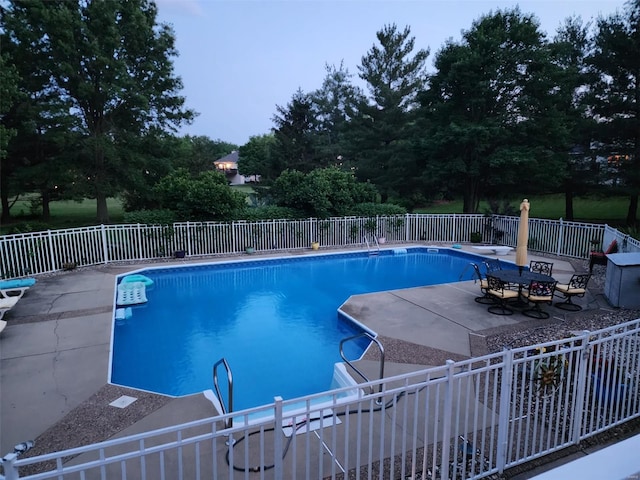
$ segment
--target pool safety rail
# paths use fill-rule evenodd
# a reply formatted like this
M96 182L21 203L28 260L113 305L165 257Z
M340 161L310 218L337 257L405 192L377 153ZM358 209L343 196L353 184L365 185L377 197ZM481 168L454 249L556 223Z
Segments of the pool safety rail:
M246 245L253 244L257 253L280 251L308 250L312 241L318 241L326 248L363 247L362 233L371 231L373 225L376 238L384 236L387 244L425 243L430 245L468 243L472 233L482 231L484 243L492 244L500 239L501 244L512 247L516 246L519 217L494 215L490 217L480 214L407 214L374 217L375 223L368 217L334 217L327 219L315 219L220 222L184 222L166 226L137 224L105 225L0 236L0 263L3 267L2 275L7 278L61 271L64 265L72 262L78 267L119 262L142 261L161 258L171 258L176 250L186 250L185 258L218 255L244 255ZM606 246L616 239L624 252L640 252L640 242L617 230L605 225L530 218L529 223L530 251L576 258L587 258L594 244Z
M255 478L265 479L300 478L452 478L481 479L561 450L640 416L640 319L554 341L470 359L360 384L291 400L276 398L272 404L35 457L8 455L3 460L4 478L33 480L90 478L127 479L154 479ZM230 416L243 419L227 427Z
M223 414L232 413L233 411L233 378L231 369L226 359L223 356L213 367L213 383L216 395L219 402L220 409ZM224 398L219 387L217 368L222 364L226 370L227 378L228 408L224 406ZM226 422L227 429L233 427L233 417L230 416Z
M378 238L374 235L372 238L371 243L366 235L363 238L363 242L365 245L370 256L371 255L379 255L380 251L380 246L378 240ZM375 249L372 249L373 245L375 245Z
M368 338L372 344L375 344L378 348L380 356L379 373L379 379L383 379L384 377L385 356L384 349L382 345L377 338L367 331L364 331L356 335L344 339L340 342L339 347L340 356L348 366L352 368L365 382L370 382L370 379L349 360L346 357L344 353L344 344L348 342L354 341L360 338ZM371 385L371 393L374 393ZM381 384L379 388L383 388Z

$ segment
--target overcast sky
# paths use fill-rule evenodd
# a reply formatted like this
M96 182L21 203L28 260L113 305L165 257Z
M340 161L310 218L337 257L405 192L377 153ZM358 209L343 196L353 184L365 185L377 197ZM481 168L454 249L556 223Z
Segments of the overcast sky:
M243 1L239 0L156 0L159 10L159 21L171 24L174 28L179 56L174 62L176 75L182 77L188 107L200 113L192 125L182 128L180 134L200 135L242 145L248 141L250 136L269 133L273 125L272 118L278 105L285 106L299 87L306 93L320 88L325 75L325 64L338 66L342 62L356 78L361 59L376 42L376 32L385 25L394 23L401 28L408 25L416 41L416 48L430 49L428 64L430 72L435 54L448 38L459 41L462 30L467 30L482 14L519 5L522 12L535 14L543 29L551 38L565 18L577 14L584 20L595 19L599 14L608 15L623 8L624 0L536 0L526 1L496 0L492 1L478 0L452 1L440 0L344 0L340 1L318 0Z

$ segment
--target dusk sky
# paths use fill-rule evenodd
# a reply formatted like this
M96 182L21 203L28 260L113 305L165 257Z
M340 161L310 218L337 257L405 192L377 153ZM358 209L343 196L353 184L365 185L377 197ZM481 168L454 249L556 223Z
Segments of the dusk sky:
M417 48L429 49L428 70L433 71L432 63L435 55L447 39L460 40L462 31L470 28L474 20L491 11L519 6L522 13L533 13L539 19L542 30L552 37L565 18L578 14L584 20L595 19L600 13L606 16L624 7L624 0L575 0L489 1L480 0L450 1L441 0L387 1L346 0L340 1L317 0L261 1L209 0L157 0L160 22L170 23L174 29L179 57L174 59L175 73L182 78L188 107L200 113L193 124L182 128L178 134L202 135L240 145L246 144L250 136L269 133L273 126L272 118L278 105L285 106L299 87L306 93L320 88L326 73L325 64L338 66L342 62L354 76L354 83L363 86L357 75L362 56L377 42L376 33L385 25L395 23L400 29L409 26Z

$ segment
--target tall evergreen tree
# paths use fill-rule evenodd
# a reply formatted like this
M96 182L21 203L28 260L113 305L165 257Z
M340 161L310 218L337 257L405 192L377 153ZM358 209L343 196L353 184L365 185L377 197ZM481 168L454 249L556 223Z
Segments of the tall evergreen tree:
M595 117L598 122L599 140L608 146L608 154L620 160L619 173L630 199L626 220L628 225L638 224L638 197L640 193L640 0L631 0L626 4L624 12L598 19L594 50L593 54L589 57L589 62L597 78L592 85L592 94L591 101Z
M291 169L306 173L312 171L316 166L314 159L314 143L315 123L312 100L309 94L304 93L301 89L297 89L287 107L276 106L277 112L272 118L275 125L274 133L276 142L275 150L281 164L277 167L280 172L286 169Z
M415 41L408 26L401 30L393 24L384 26L376 35L379 44L374 44L363 58L358 68L360 78L366 82L369 95L366 101L361 103L358 114L350 126L349 141L351 147L350 158L353 158L357 176L361 179L370 181L378 186L383 198L399 193L405 193L410 183L410 179L416 176L416 162L413 154L412 143L416 134L414 121L417 103L417 95L424 87L426 76L425 64L429 53L426 49L415 50Z
M338 67L326 65L326 75L320 88L311 94L313 105L313 114L316 125L315 140L315 150L319 166L340 165L348 160L346 156L347 148L345 135L347 131L349 122L355 117L358 107L364 100L364 95L361 89L351 83L352 76L342 63Z

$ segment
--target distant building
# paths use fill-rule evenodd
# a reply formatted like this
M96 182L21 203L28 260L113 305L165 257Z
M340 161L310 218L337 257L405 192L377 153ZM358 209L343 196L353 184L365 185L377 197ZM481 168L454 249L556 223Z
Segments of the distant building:
M259 175L254 175L246 176L239 174L238 170L239 152L237 151L232 151L231 153L215 161L214 165L217 171L223 172L230 185L242 185L248 182L257 182L261 179Z

